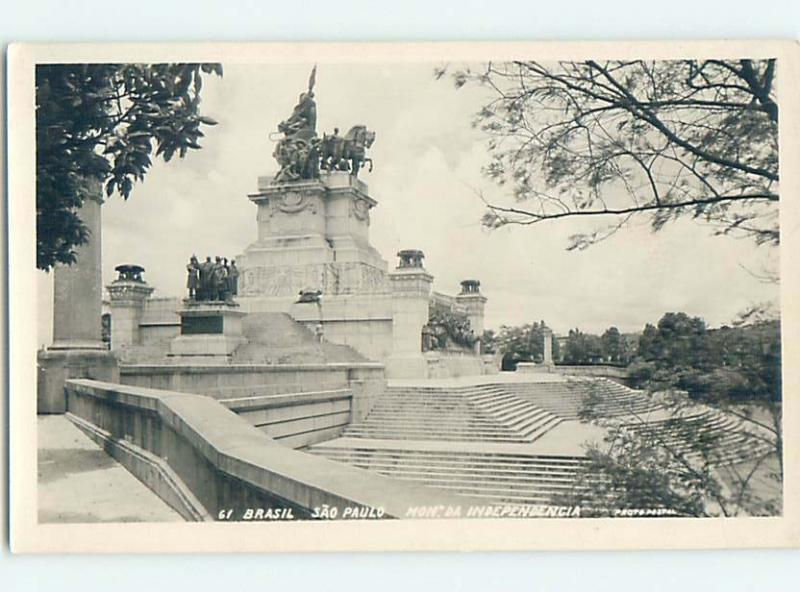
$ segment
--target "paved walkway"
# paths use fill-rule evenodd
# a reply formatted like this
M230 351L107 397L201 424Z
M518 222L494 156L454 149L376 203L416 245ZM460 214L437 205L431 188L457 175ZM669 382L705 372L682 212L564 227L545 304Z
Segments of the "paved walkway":
M63 415L38 417L38 522L82 523L89 522L153 522L182 521L181 517L115 460L100 448Z

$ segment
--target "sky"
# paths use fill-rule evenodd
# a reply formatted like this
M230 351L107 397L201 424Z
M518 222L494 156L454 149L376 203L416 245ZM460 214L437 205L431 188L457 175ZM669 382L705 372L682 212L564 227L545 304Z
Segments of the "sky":
M436 291L455 294L462 279L477 278L488 301L484 317L487 329L544 320L559 334L575 328L599 334L612 324L624 332L641 330L646 322L656 322L665 312L682 311L703 317L711 327L726 323L751 304L778 301L778 287L755 278L764 269L777 267L778 250L741 239L711 236L712 229L693 220L681 220L654 234L644 220L634 221L609 239L584 251L566 251L569 235L590 229L586 221L563 220L529 226L512 226L490 231L479 224L485 207L478 194L498 203L508 203L507 195L479 172L488 158L484 135L470 125L473 116L486 98L485 90L467 87L456 91L450 81L434 79L433 69L442 64L319 64L315 87L320 135L338 126L343 134L354 124L364 124L378 135L370 152L375 164L374 171L359 174L378 203L371 215L370 240L393 269L398 249L423 249ZM236 258L256 237L256 207L246 196L256 191L257 177L277 171L270 134L289 114L306 85L312 64L273 65L224 64L224 77L205 79L201 111L220 123L206 130L201 149L169 163L157 162L127 201L114 194L103 206L103 285L115 279L114 267L125 262L142 265L155 296L182 296L185 291L185 265L191 254ZM52 276L38 271L39 344L50 344L52 327Z

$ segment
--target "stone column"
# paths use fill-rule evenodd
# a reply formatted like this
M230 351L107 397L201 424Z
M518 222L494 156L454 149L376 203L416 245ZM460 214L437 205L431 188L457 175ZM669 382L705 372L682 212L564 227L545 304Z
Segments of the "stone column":
M478 340L475 345L475 353L480 355L480 339L484 331L484 311L487 298L480 293L480 282L477 280L465 280L461 282L462 290L456 297L457 302L463 305L466 311L471 328Z
M64 391L64 381L69 378L89 378L117 382L119 377L116 360L103 343L101 333L102 297L101 258L101 186L96 184L96 197L86 199L77 214L90 230L89 241L76 249L76 261L70 266L58 265L54 271L54 307L53 344L38 356L37 409L39 413L64 413L68 407Z
M552 342L553 334L551 329L547 327L543 327L542 331L543 335L543 358L542 363L551 370L554 366L552 352Z
M146 302L154 289L141 279L135 279L129 274L122 271L123 268L135 266L121 266L117 268L119 274L118 278L106 287L110 295L111 318L111 351L116 351L125 346L139 343L139 326Z
M386 362L387 378L427 378L427 363L422 353L422 328L427 323L429 314L429 305L433 276L426 271L422 264L423 252L415 250L405 250L398 253L400 264L389 276L392 296L392 352Z
M86 199L78 215L90 230L89 241L76 249L77 259L71 266L57 265L54 269L54 303L53 342L49 349L54 350L106 350L101 334L102 298L101 265L101 201L97 199Z

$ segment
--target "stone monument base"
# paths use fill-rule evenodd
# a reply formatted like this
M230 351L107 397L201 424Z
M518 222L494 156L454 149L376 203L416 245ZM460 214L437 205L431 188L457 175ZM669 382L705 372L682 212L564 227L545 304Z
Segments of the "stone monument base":
M180 363L187 362L205 364L226 363L238 346L246 343L246 339L242 334L242 318L245 314L236 303L220 301L198 301L185 300L183 308L178 311L181 321L180 335L174 338L170 343L170 350L167 355L173 362Z
M428 363L425 357L421 354L412 354L407 356L399 356L393 355L388 357L385 363L386 375L388 379L428 378Z
M543 373L551 373L555 371L554 364L541 362L519 362L516 367L516 371L522 374Z
M119 382L119 371L117 359L110 351L99 349L48 349L39 353L38 360L37 393L37 414L58 414L67 412L67 403L64 387L66 379L85 378L109 382Z

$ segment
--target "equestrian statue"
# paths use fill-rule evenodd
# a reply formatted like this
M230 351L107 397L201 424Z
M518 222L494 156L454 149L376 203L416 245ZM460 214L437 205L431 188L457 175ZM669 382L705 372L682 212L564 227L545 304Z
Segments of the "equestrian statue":
M368 162L370 173L373 168L373 160L367 156L366 151L374 142L376 134L362 125L354 125L344 137L339 136L339 130L335 127L333 135L323 134L323 138L319 138L316 131L317 114L313 91L316 77L316 64L310 74L307 91L302 93L291 115L279 124L277 134L282 134L276 144L273 155L281 168L275 176L275 182L287 182L319 178L320 170L333 171L348 171L351 175L356 176L364 164Z

